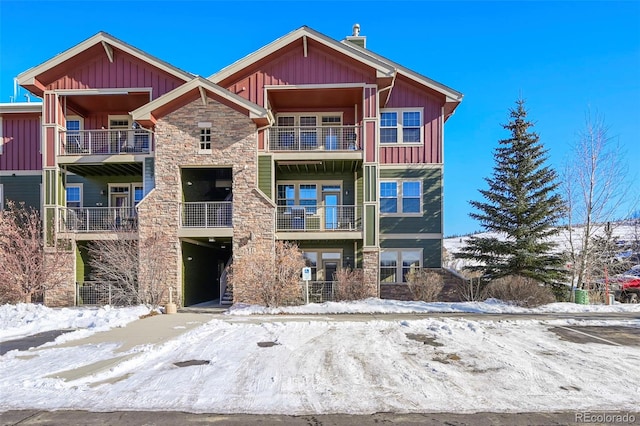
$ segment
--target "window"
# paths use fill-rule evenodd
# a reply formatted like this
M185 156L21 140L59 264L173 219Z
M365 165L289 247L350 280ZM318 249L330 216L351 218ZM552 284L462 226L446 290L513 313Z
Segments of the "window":
M380 212L383 214L422 214L422 181L406 181L384 181L380 182Z
M134 206L138 206L137 205L142 199L144 195L143 191L143 187L142 184L132 184L133 190L134 202Z
M382 283L397 283L406 282L406 276L413 270L420 269L422 265L422 249L386 249L381 251L380 258L380 278Z
M83 152L84 148L84 144L81 135L80 131L82 127L82 123L80 117L70 117L72 116L66 118L66 127L67 131L66 136L66 150L70 153L74 153Z
M305 207L305 212L308 214L316 214L317 198L317 192L315 184L301 184L299 187L299 197L300 205Z
M402 109L400 110L389 110L381 111L380 118L380 142L384 144L387 143L405 143L409 144L418 143L422 143L422 109Z
M342 117L341 113L289 113L285 115L280 115L276 116L277 126L273 131L274 138L270 142L279 149L288 150L314 150L319 148L330 149L338 149L342 136Z
M68 184L66 188L66 203L67 207L76 208L80 208L82 205L82 189L81 185L77 184Z
M211 129L212 128L209 127L205 128L201 128L200 131L200 150L207 151L211 150Z
M316 214L318 201L317 190L317 184L299 184L289 183L287 184L278 184L277 189L278 198L276 203L280 206L303 206L306 214Z

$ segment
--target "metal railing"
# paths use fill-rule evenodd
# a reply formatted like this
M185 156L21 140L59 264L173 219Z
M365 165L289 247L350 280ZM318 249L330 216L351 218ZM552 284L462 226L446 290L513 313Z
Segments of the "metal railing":
M139 128L141 129L117 130L110 129L90 130L79 130L75 131L67 130L61 130L60 135L61 149L60 151L61 155L100 155L123 154L143 154L150 153L153 134L150 130Z
M338 205L336 206L277 206L277 214L276 227L277 231L318 232L331 231L329 232L342 231L362 231L362 206L350 206Z
M274 126L269 129L269 149L272 151L315 151L319 150L332 151L353 151L361 149L361 145L359 140L360 126L321 126L317 127L297 126Z
M113 301L113 297L112 284L110 283L96 282L94 281L76 282L76 306L91 305L103 306L104 305L111 305Z
M221 228L232 227L232 201L223 201L221 202L187 202L181 203L180 207L181 227L186 228Z
M133 207L101 207L79 208L68 208L62 207L58 209L58 232L137 232L138 226L137 213Z
M302 283L302 287L305 303L321 303L335 300L336 292L337 282L333 281L309 281L308 283L304 282Z

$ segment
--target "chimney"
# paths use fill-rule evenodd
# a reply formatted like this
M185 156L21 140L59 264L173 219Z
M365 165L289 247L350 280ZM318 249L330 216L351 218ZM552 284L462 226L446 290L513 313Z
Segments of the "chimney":
M366 48L366 37L364 36L360 36L360 25L357 23L355 23L352 28L352 35L346 37L346 40L362 48Z

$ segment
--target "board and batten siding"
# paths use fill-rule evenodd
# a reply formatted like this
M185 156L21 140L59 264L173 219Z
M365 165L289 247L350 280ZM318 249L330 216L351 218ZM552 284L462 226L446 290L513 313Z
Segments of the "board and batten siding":
M184 81L143 61L116 48L113 49L114 61L110 62L101 45L91 49L76 60L83 59L77 66L69 67L70 71L47 86L47 90L75 89L73 90L89 89L122 88L152 88L152 95L154 99L182 85Z
M402 144L380 144L380 164L414 164L433 163L438 164L443 162L442 147L442 108L444 100L428 93L426 89L421 90L408 82L404 81L399 77L387 104L384 108L390 109L397 108L423 108L423 136L424 144L418 145L402 146Z
M422 186L423 216L380 215L380 239L384 238L385 233L392 234L441 233L442 231L442 169L439 167L424 169L380 169L380 180L422 180Z
M42 156L40 151L41 143L41 135L40 114L4 114L1 121L2 127L2 136L3 142L0 157L0 170L5 171L37 171L42 170Z
M266 195L270 198L273 198L272 190L273 186L272 179L273 161L271 156L259 155L258 158L258 188Z
M304 54L302 41L298 40L279 51L262 60L256 65L243 70L241 74L235 74L220 82L221 86L261 106L265 106L264 93L264 87L270 85L300 85L323 84L362 83L375 84L376 78L375 71L351 58L330 49L308 38L307 58Z

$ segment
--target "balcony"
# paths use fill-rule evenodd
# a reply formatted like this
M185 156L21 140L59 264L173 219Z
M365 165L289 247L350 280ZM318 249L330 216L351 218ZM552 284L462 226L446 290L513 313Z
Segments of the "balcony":
M362 231L362 206L351 206L337 205L335 206L277 206L277 213L276 230L280 232L307 232L340 233L354 231Z
M92 207L88 208L58 208L58 232L65 233L117 232L137 232L138 228L137 213L133 207Z
M269 129L269 150L277 152L290 151L298 152L303 151L307 152L312 151L341 151L352 152L361 150L361 146L359 138L360 132L360 126L322 126L318 127L304 126L274 126Z
M180 215L182 228L232 228L232 201L223 201L221 202L186 202L181 204L181 208Z
M139 129L117 130L112 129L90 130L78 130L76 131L64 130L60 132L60 155L79 156L102 155L133 154L149 154L151 151L151 144L153 136L152 132L146 129L138 128Z

